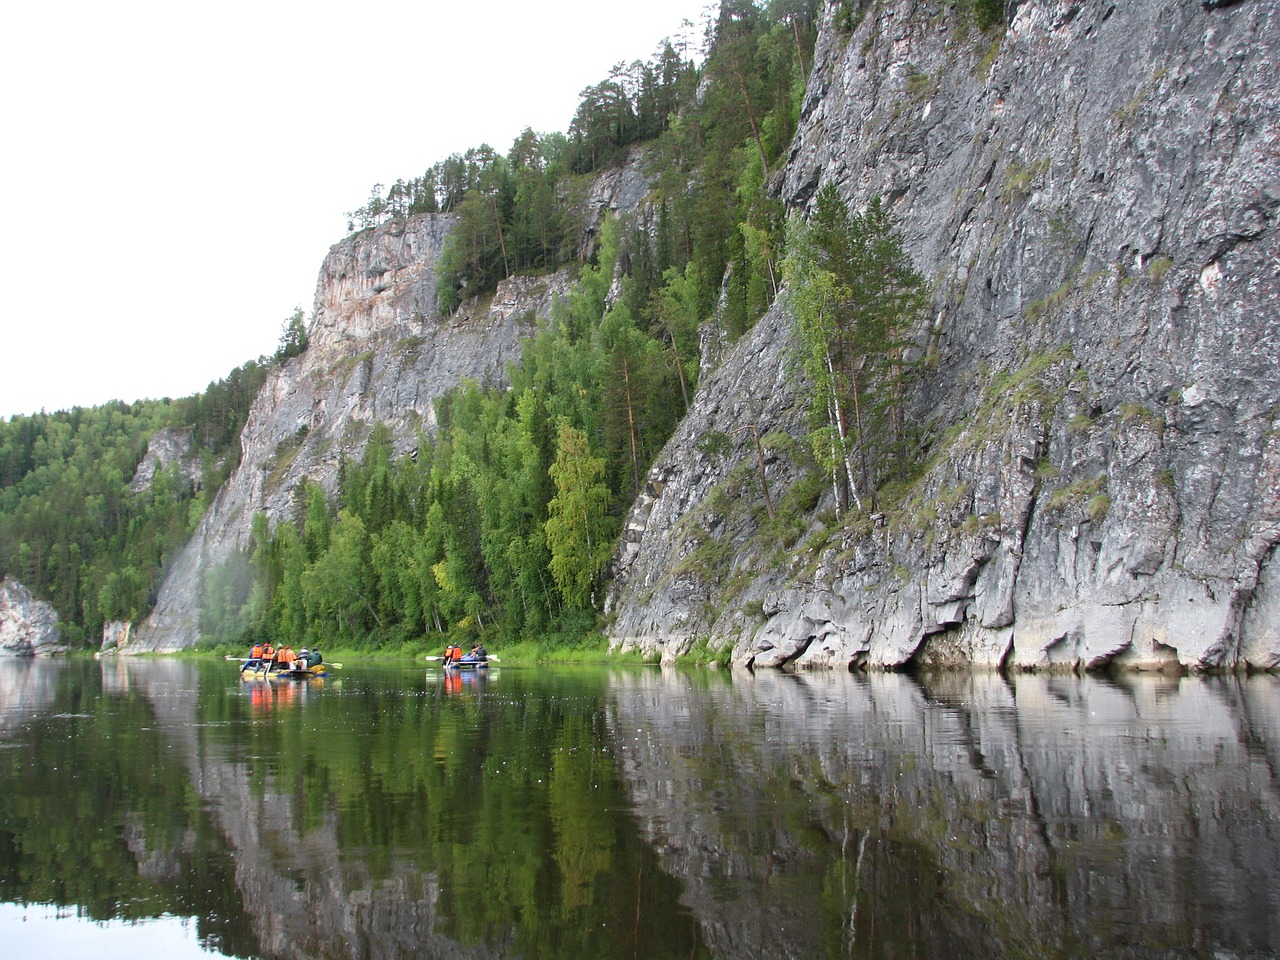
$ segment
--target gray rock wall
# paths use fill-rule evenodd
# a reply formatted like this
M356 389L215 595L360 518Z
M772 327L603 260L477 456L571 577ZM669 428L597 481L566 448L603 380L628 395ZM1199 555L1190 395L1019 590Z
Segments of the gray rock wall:
M53 656L67 652L68 646L62 638L57 614L51 604L33 597L29 589L14 579L6 576L0 584L0 657L20 657Z
M805 387L789 367L789 322L780 303L703 382L693 412L654 469L649 494L632 514L609 601L615 644L676 656L700 641L732 645L735 661L760 665L955 664L1071 669L1117 664L1143 668L1275 667L1278 663L1275 545L1280 539L1280 466L1277 355L1280 297L1277 7L1261 1L1211 7L1168 0L1085 4L1032 0L1020 4L1005 35L979 34L935 2L873 4L852 36L843 37L826 21L781 192L795 210L831 181L855 208L877 194L893 205L915 264L934 286L934 316L916 336L925 363L912 405L929 441L927 471L909 492L858 525L802 529L807 514L792 504L791 521L766 521L750 482L752 455L744 444L713 465L700 452L708 435L732 435L753 420L775 435L768 475L778 495L797 490L805 421L796 413Z
M198 489L202 481L202 465L200 456L191 454L192 437L189 429L165 427L155 431L148 442L147 452L138 466L130 483L131 492L139 493L149 488L157 473L176 463L182 476L193 489Z

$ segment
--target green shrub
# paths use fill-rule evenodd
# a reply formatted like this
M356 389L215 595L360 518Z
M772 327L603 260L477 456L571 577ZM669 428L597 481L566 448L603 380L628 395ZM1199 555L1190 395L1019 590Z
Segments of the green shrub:
M1092 520L1099 520L1103 518L1108 511L1111 504L1111 498L1106 493L1098 493L1090 499L1085 509L1086 515Z
M997 24L1004 24L1004 0L973 0L973 9L976 21L980 29L985 30Z

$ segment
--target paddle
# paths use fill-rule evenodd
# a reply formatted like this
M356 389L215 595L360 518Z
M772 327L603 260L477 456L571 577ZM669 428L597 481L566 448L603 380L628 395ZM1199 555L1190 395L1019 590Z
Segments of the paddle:
M230 662L238 661L243 663L242 669L246 669L248 665L252 660L241 656L225 655L224 660ZM343 669L343 664L338 662L324 661L324 665L337 669ZM270 661L265 661L268 665L266 670L270 673L270 664L274 663L274 658ZM261 667L263 661L259 661L259 670ZM429 657L428 659L434 659ZM442 659L437 657L436 659Z

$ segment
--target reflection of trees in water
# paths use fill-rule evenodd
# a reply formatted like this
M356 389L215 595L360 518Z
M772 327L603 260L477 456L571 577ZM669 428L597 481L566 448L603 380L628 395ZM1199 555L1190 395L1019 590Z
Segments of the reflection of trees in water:
M923 956L1074 955L1120 947L1182 942L1273 953L1280 943L1272 922L1276 908L1257 892L1277 890L1280 810L1274 764L1262 764L1280 739L1280 721L1248 706L1275 704L1276 678L1202 680L1139 675L1114 681L1045 675L952 674L915 680L898 675L801 676L736 674L708 696L694 695L688 675L672 670L650 685L637 680L615 683L616 725L626 750L624 768L642 822L669 870L692 876L685 899L715 934L710 938L722 955L757 956L820 952L877 955L890 948ZM748 929L731 921L742 916L758 918Z
M162 915L189 916L199 912L201 937L239 955L249 955L256 947L232 880L236 868L211 822L192 803L191 780L166 731L158 728L150 701L142 696L115 696L109 715L100 708L104 688L120 693L119 677L85 661L40 661L15 664L0 661L0 724L12 732L11 742L0 754L0 900L73 906L84 916L98 921L147 919ZM14 690L41 691L38 697L12 695Z
M93 742L70 743L59 761L73 767L77 748L114 758L96 774L103 793L91 803L103 825L100 837L117 849L103 869L89 868L95 888L63 889L40 899L66 903L133 902L138 916L195 915L205 944L242 956L280 957L690 956L701 953L698 925L678 906L679 883L658 868L655 853L636 836L598 715L602 674L591 684L548 689L548 696L493 696L499 684L474 684L459 697L422 682L347 686L240 684L198 663L167 661L102 665L71 664L75 678L50 708L60 712L73 702L93 705L85 726ZM77 815L51 806L26 820L22 836L77 831ZM68 873L95 852L71 846L47 874ZM78 785L63 785L75 805L87 803ZM38 788L24 780L12 794L36 796ZM149 780L139 784L135 768L147 768Z
M0 754L0 882L10 898L83 904L92 916L196 915L204 941L236 955L269 957L524 956L1152 956L1162 945L1274 955L1280 794L1275 765L1280 726L1276 679L1083 678L976 674L923 677L651 670L516 671L448 693L435 674L352 684L240 685L205 663L48 664L45 679L24 682L30 714L2 728L10 743Z

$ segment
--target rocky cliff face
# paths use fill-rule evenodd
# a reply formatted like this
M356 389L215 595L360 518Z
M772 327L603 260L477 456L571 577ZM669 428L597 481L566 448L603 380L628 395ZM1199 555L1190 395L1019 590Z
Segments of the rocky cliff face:
M192 438L190 429L162 428L151 436L146 454L138 466L129 488L136 494L148 489L158 472L176 464L181 475L193 489L199 488L202 481L202 465L200 457L191 453Z
M387 224L335 244L320 270L308 350L272 371L253 405L241 438L242 461L202 520L194 538L165 581L153 613L122 652L183 649L197 641L201 573L246 544L254 514L264 512L272 523L293 515L298 487L308 479L332 493L342 457L358 459L375 423L387 423L400 453L415 449L420 431L429 434L435 427L433 401L466 377L485 383L500 383L508 363L518 360L521 338L532 331L535 316L546 314L553 299L567 290L567 272L538 279L516 278L502 285L490 303L468 303L453 317L441 317L435 306L435 263L453 221L449 216L425 216Z
M20 657L53 656L67 652L68 647L62 638L57 614L51 604L34 598L29 589L17 581L7 577L0 583L0 657Z
M855 209L877 194L892 205L915 263L936 291L930 329L917 331L923 370L912 404L930 442L927 472L909 493L857 527L807 527L796 503L766 524L750 442L717 459L704 452L706 436L764 434L773 498L801 492L802 385L788 365L790 328L783 301L703 380L695 408L660 460L629 522L609 603L615 643L676 656L700 640L731 644L737 662L836 666L970 663L1019 667L1276 667L1279 663L1280 417L1276 342L1280 329L1280 163L1277 89L1280 13L1269 3L1193 4L1163 0L1123 3L1022 2L1003 36L981 35L930 1L871 4L852 36L838 35L829 6L782 194L794 210L830 181Z
M539 318L547 317L555 300L567 295L573 271L569 268L543 277L514 277L502 283L491 299L467 302L451 316L441 316L436 306L436 262L454 221L450 215L426 215L392 222L352 236L332 247L320 270L307 350L273 370L256 398L241 437L242 461L204 516L193 539L166 578L153 612L119 651L127 653L184 649L199 640L199 605L202 574L247 544L254 515L264 513L272 524L294 515L299 487L308 480L332 494L342 458L359 459L375 423L389 426L397 454L415 450L420 434L430 435L436 427L434 401L466 378L488 385L503 384L509 364L519 361L522 338L532 333ZM635 153L624 166L601 175L581 200L584 245L589 246L605 214L633 211L649 190L641 153Z

